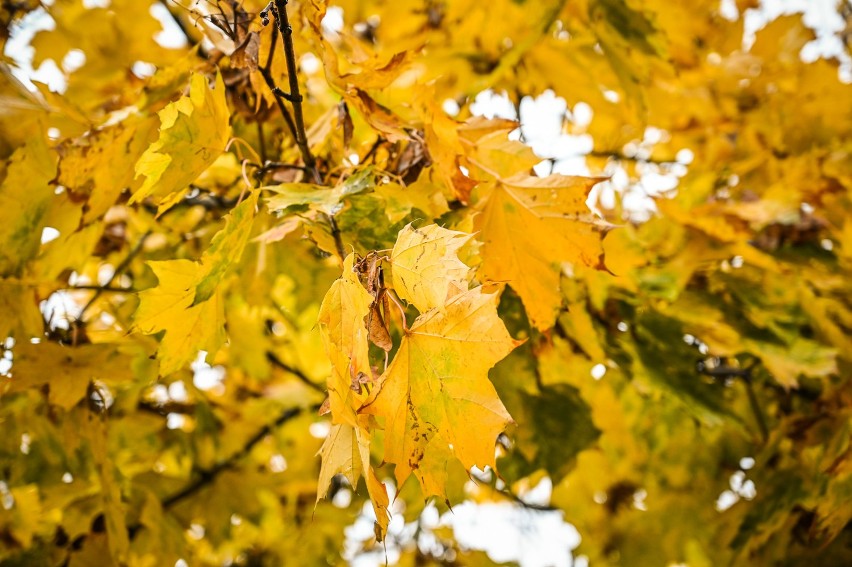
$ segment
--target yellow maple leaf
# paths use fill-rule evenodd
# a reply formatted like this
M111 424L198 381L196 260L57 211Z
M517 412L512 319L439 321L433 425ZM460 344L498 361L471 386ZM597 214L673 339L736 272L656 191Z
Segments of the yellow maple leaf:
M542 330L552 326L562 299L559 287L561 263L568 262L604 269L602 239L606 232L612 225L593 215L585 203L589 190L601 179L558 175L541 178L520 175L487 184L484 191L485 197L476 205L480 213L474 223L483 243L481 273L484 279L508 283L520 296L532 324Z
M224 308L221 296L217 293L207 301L194 305L195 289L199 280L200 266L195 262L187 260L171 260L159 262L148 262L157 277L158 285L154 288L140 293L140 304L134 317L134 328L148 335L165 331L156 355L160 362L160 374L166 375L188 365L195 359L200 349L212 354L224 343Z
M254 192L226 217L226 226L214 236L210 249L203 254L200 262L181 259L148 263L158 279L158 286L140 293L140 303L134 317L134 329L146 334L165 333L157 352L161 374L166 375L182 368L195 359L199 350L204 350L211 356L225 341L224 320L224 305L218 285L229 268L239 260L250 233L257 203L258 193Z
M389 499L385 485L379 480L370 464L370 434L362 424L357 427L346 423L333 425L320 450L321 466L317 491L317 502L326 497L332 479L337 473L345 476L353 488L357 487L358 481L363 474L382 535L386 533L389 517L388 511ZM365 416L361 416L359 422L365 421Z
M354 254L350 254L344 261L342 276L334 282L324 298L319 313L318 322L321 335L328 356L332 363L332 373L328 381L329 400L334 423L348 422L351 426L356 426L354 408L366 398L366 392L358 394L350 387L360 375L372 377L368 354L368 330L365 324L365 319L369 314L373 298L362 285L354 269Z
M45 341L41 343L22 342L16 345L12 378L8 383L9 392L13 392L41 386L47 384L49 388L48 398L50 403L69 410L87 395L89 386L92 381L107 378L114 380L124 377L130 381L132 376L128 357L111 345L89 344L73 347Z
M40 136L16 151L6 166L4 179L0 185L0 275L21 275L24 265L35 256L38 251L44 222L54 194L49 182L55 174L55 159Z
M397 354L362 411L385 419L384 461L396 463L395 475L399 486L414 472L426 495L443 496L449 455L457 458L465 468L495 466L495 442L497 437L512 420L487 376L488 370L520 344L511 337L497 314L498 294L485 294L477 287L454 297L443 307L431 310L419 317L403 339Z
M129 186L132 192L141 185L141 180L134 178L134 165L157 136L156 129L158 121L154 115L132 116L118 124L108 126L75 139L66 140L57 148L61 157L57 180L77 200L85 199L87 203L82 221L88 223L97 219L113 206L121 193Z
M412 304L422 313L445 304L452 297L467 290L471 269L458 258L457 251L470 240L472 235L442 228L434 224L418 229L409 224L400 231L391 254L393 286L397 293Z
M214 89L209 89L205 75L197 74L191 77L189 95L182 97L159 112L161 122L158 140L149 146L137 162L135 168L136 177L145 176L144 184L131 196L130 203L138 202L152 195L158 198L160 213L169 208L179 201L188 190L188 185L215 161L224 150L230 136L229 113L226 101L224 84L221 75L217 74Z

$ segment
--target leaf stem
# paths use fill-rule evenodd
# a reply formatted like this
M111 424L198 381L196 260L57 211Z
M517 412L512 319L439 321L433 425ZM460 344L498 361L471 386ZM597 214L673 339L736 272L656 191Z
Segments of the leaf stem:
M396 295L395 291L391 289L387 289L387 295L396 306L399 310L404 334L408 335L409 331L405 314L405 309Z

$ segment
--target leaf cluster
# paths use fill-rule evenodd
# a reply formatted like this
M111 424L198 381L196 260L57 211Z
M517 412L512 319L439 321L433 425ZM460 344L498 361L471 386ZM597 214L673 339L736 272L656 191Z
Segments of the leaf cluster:
M835 59L801 60L801 49L815 36L798 15L778 17L743 44L743 18L725 19L716 1L625 0L454 2L146 0L9 2L0 7L0 44L5 46L37 16L54 23L32 37L32 65L55 62L64 88L25 84L9 50L0 62L0 494L0 565L223 565L335 564L382 550L405 564L483 564L490 560L459 543L451 527L423 522L426 501L445 511L466 500L561 513L582 535L578 550L593 565L849 564L852 535L852 159L852 104ZM576 157L538 144L526 113L538 97L565 102L554 129L594 145ZM484 93L503 93L520 120L483 116L476 100ZM524 494L546 477L554 486L547 506L525 504ZM158 40L165 20L182 35L179 48ZM653 191L652 180L676 178L676 190ZM755 3L736 1L741 17Z

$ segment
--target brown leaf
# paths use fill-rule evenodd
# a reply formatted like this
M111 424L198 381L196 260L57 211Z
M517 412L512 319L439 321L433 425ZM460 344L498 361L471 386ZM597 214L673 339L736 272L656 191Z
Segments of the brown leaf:
M253 72L258 69L258 60L260 44L260 38L258 32L250 32L241 43L234 51L231 55L231 62L234 68L247 68Z

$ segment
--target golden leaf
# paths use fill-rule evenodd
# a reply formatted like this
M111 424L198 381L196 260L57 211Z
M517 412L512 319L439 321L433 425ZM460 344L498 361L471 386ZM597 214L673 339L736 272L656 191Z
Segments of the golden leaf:
M483 263L481 269L482 276L491 281L508 283L520 296L532 324L542 330L551 327L562 301L559 285L562 262L569 262L604 269L602 239L611 225L592 214L585 203L588 192L601 179L556 175L540 178L521 175L488 184L485 196L476 206L481 213L475 220L475 228L481 232Z
M495 466L495 440L512 420L487 377L488 370L521 343L512 339L496 312L499 294L484 294L479 287L453 297L444 307L429 311L418 318L405 337L393 361L362 411L385 418L385 461L396 463L395 475L399 487L413 471L425 494L443 496L448 456L454 455L465 468Z
M418 229L409 224L401 230L391 254L393 287L397 293L416 307L421 313L443 305L454 296L467 290L471 269L458 258L458 250L471 239L471 235L442 228L434 224Z

